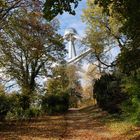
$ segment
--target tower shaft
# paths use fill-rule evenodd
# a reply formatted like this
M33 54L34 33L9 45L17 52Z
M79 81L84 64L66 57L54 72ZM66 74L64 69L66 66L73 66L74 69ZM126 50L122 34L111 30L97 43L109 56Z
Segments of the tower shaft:
M71 35L70 37L69 44L68 48L69 46L68 54L69 52L69 59L74 59L72 58L76 57L76 51L74 41Z

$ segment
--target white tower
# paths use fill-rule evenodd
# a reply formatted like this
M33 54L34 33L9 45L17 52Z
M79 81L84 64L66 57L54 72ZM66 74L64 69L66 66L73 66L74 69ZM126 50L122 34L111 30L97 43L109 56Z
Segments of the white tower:
M76 53L75 44L75 40L80 40L78 41L82 42L83 38L80 37L77 32L74 28L68 28L67 30L66 28L64 35L64 39L67 40L68 44L69 44L68 47L68 55L69 53L68 58L70 59L66 62L69 63L76 63L78 62L90 53L92 52L91 48L89 48L83 52L78 55Z
M64 35L64 40L65 38L68 42L69 43L68 47L69 59L72 59L76 57L76 51L74 41L75 43L75 41L78 37L77 31L73 28L68 28L67 30L66 28Z

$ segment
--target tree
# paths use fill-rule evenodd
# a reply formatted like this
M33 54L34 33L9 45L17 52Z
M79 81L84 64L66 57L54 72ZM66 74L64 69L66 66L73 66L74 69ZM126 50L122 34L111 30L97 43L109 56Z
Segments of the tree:
M120 55L118 59L119 61L119 65L121 65L120 70L121 68L123 72L124 70L128 65L130 71L136 71L136 69L140 68L140 60L139 55L140 49L140 25L139 27L140 21L140 4L139 0L122 0L124 1L118 0L113 1L109 0L96 0L96 4L97 4L104 9L104 13L106 13L110 16L111 15L113 15L113 19L116 18L122 22L122 26L119 30L125 34L128 40L127 44L126 44L124 49L123 47ZM131 60L131 61L129 60L130 58ZM135 67L135 70L134 69Z
M21 5L21 1L23 0L12 1L8 0L7 1L1 0L0 3L0 21L4 20L9 14L10 16L10 12L15 9Z
M4 86L0 85L0 120L6 119L5 118L7 114L12 108L13 107L12 104L13 102L11 100L10 95L8 95L5 91Z
M43 13L44 11L44 17L49 20L51 20L59 14L63 14L64 10L66 12L68 12L73 15L75 15L75 11L72 9L75 8L73 9L77 8L78 4L79 1L82 1L80 0L62 0L64 1L58 0L46 0L45 5L44 3L44 8Z
M119 15L118 17L123 23L122 31L126 34L129 39L132 39L134 44L133 44L136 48L136 46L139 47L140 43L139 45L140 35L140 29L139 25L140 23L140 19L139 15L140 13L139 8L140 10L140 4L138 0L132 0L134 1L128 0L122 0L124 1L118 0L112 0L114 1L108 0L96 0L96 3L100 6L104 8L104 12L108 13L109 14L110 14L109 7L110 6L113 8L111 9L113 13L117 13Z
M69 81L69 88L77 89L77 93L78 91L78 86L79 88L80 90L80 82L78 82L80 78L79 77L78 72L77 74L78 68L76 65L68 65L66 69L66 71Z
M0 21L4 20L8 18L10 16L16 11L18 10L16 9L28 8L30 7L31 8L30 11L35 5L36 7L36 9L42 9L43 5L43 2L40 0L16 0L10 1L12 0L8 0L4 1L6 0L1 0L0 3Z
M44 96L42 98L42 109L50 114L55 113L62 113L68 110L69 104L69 88L68 90L69 80L66 71L66 65L60 65L55 67L54 67L52 71L52 75L50 79L47 80L46 85L46 92Z
M86 96L92 99L93 97L93 86L96 80L100 78L101 76L101 75L100 71L99 71L97 66L93 64L90 64L87 69L87 70L83 72L83 80L84 78L86 85L85 83L84 90L84 94L86 94Z
M81 86L79 80L78 74L76 72L77 69L76 66L72 65L61 65L54 67L52 71L52 76L51 76L52 78L47 81L47 87L48 93L55 94L60 93L58 92L65 91L70 89L74 89L77 92L81 92Z
M44 15L44 16L47 20L51 20L59 14L63 14L64 10L66 12L68 12L73 15L75 15L76 14L74 9L76 9L80 0L62 0L64 1L56 0L47 0L43 2L44 1L38 0L19 0L13 1L9 0L3 1L5 0L1 0L0 3L1 7L0 8L0 25L8 16L12 15L17 8L26 7L32 7L32 5L36 4L36 6L41 7L45 9L43 9ZM42 7L42 5L43 4L45 5Z
M27 8L27 7L31 9L33 9L30 7L36 3L38 3L41 1L36 2L38 1L28 0L16 0L10 1L12 0L8 0L4 1L6 0L1 0L0 3L0 30L2 30L4 26L7 26L9 19L10 15L11 16L16 12L18 11L16 10L23 8ZM38 5L38 7L41 7L41 5Z
M35 90L35 89L38 85L37 84L36 78L43 75L47 76L47 70L51 67L52 63L58 61L62 61L64 54L65 56L65 51L64 46L62 42L63 41L62 37L58 34L56 32L57 29L53 27L50 23L46 22L42 17L42 13L38 11L33 10L29 11L28 10L23 8L22 10L18 10L16 14L12 14L14 15L9 18L9 25L11 26L6 26L0 33L1 37L0 42L0 57L1 55L0 65L3 70L3 74L4 74L10 77L10 80L15 80L20 87L22 92L24 92L28 94L32 94Z
M94 91L94 95L97 101L97 103L99 106L100 107L104 110L106 110L111 113L117 113L122 110L121 109L120 106L123 101L127 99L127 95L122 92L120 87L121 79L114 74L110 75L111 74L104 74L106 75L102 75L101 78L95 81L94 88L93 93Z
M102 64L106 68L115 66L113 62L109 60L110 58L110 57L108 58L108 52L112 50L114 47L119 46L121 49L124 46L126 41L124 42L122 38L123 34L121 34L119 30L122 25L122 23L117 20L117 19L110 15L103 13L103 8L99 7L99 6L94 4L95 1L93 0L87 2L87 7L84 11L83 17L83 21L87 23L86 40L86 44L90 46L91 47L93 51L92 58L98 61L100 65L99 66L100 68Z
M47 20L51 20L59 14L63 14L63 12L70 12L68 13L74 15L76 14L74 9L76 9L80 0L62 0L64 1L56 0L48 0L44 1L38 0L19 0L13 1L9 0L3 1L5 0L1 0L0 3L1 7L0 8L0 23L2 23L8 16L12 15L17 8L26 7L33 7L31 6L35 4L39 7L42 7L43 9L44 6L43 12L44 12L44 16ZM42 6L42 5L43 3L44 5L43 7Z
M60 96L62 98L66 96L67 94L69 97L69 102L71 106L72 107L77 106L78 101L81 99L81 89L82 91L81 85L79 81L79 79L76 72L76 67L73 65L63 65L61 66L56 66L53 70L52 74L52 78L47 81L47 86L46 90L47 88L46 97L47 95L50 96L48 95L56 96Z
M117 66L121 72L128 75L128 76L133 75L136 79L135 75L136 77L138 72L139 74L140 70L139 72L140 66L140 62L139 51L136 49L132 49L130 50L126 48L124 48L119 55L117 61Z
M46 84L47 84L47 93L50 94L60 94L68 90L69 80L69 79L66 72L66 65L61 65L63 66L57 66L53 68L52 73L52 78L48 80Z
M72 65L68 65L66 69L66 72L69 80L69 84L68 86L69 90L70 94L69 92L70 97L69 102L70 100L70 107L77 107L80 102L81 102L83 89L82 88L80 79L79 72L78 74L79 67L73 64L74 65L70 64Z

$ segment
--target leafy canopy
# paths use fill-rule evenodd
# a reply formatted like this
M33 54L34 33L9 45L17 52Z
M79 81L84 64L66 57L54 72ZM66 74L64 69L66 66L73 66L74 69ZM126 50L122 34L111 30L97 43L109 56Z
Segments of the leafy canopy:
M39 12L29 12L28 9L21 9L23 10L18 10L16 14L12 14L14 15L9 18L9 26L5 26L2 31L1 29L0 36L1 36L0 41L0 55L1 57L0 64L4 74L10 78L7 79L11 80L15 80L18 85L21 89L25 89L29 92L33 92L38 85L36 79L39 76L47 76L48 72L48 69L51 68L52 63L58 61L60 62L63 58L65 54L65 48L63 44L63 40L61 36L57 33L56 32L57 29L52 26L51 23L46 22L43 18L41 13Z
M43 9L44 14L44 17L49 20L51 20L59 14L63 14L64 10L66 12L68 12L73 15L74 15L76 14L74 10L76 7L77 9L78 3L78 2L82 0L47 0L46 1L44 5L44 11Z
M95 4L95 0L90 0L92 1L87 1L87 7L83 12L83 17L82 15L83 20L87 25L86 33L86 37L85 39L86 43L93 51L91 59L97 60L106 67L111 67L115 65L110 63L112 63L113 62L108 59L110 59L110 55L109 57L108 52L114 48L119 46L121 49L123 46L123 42L122 38L123 34L119 32L119 30L122 26L122 24L118 19L114 17L114 14L110 15L108 15L105 13L103 13L103 8ZM111 9L110 10L111 12Z
M123 26L121 30L123 31L123 33L127 35L127 36L131 41L131 47L132 47L136 48L140 46L140 16L140 4L139 0L96 0L95 3L104 8L104 12L108 13L108 15L112 13L109 12L109 8L110 6L112 7L112 11L113 13L117 13L118 15L119 21L120 19L123 23Z

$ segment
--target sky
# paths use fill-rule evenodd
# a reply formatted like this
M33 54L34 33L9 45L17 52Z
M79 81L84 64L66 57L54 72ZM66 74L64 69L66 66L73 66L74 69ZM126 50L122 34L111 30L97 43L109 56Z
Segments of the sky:
M83 36L84 32L84 31L86 27L85 23L83 23L81 18L82 12L83 9L86 8L86 0L81 0L83 1L79 2L79 4L77 8L75 9L76 13L76 14L75 16L68 14L70 13L65 12L64 14L60 15L59 14L57 18L59 19L60 23L60 30L59 30L61 34L61 35L65 35L64 34L65 29L72 27L75 28L80 36Z

